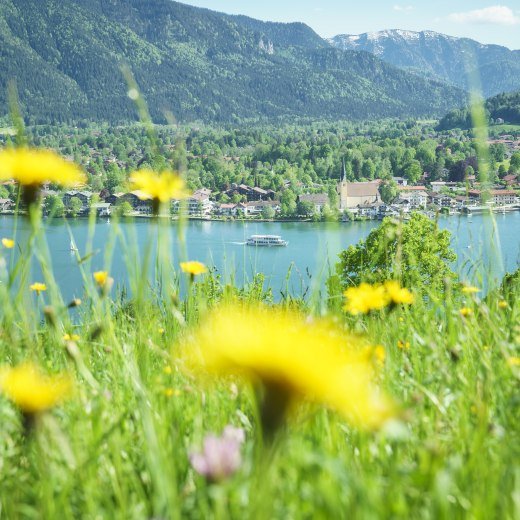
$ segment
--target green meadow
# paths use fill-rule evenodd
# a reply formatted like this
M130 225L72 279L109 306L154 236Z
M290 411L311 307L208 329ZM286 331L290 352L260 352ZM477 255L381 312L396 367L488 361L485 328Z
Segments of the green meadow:
M520 315L518 275L508 277L500 287L464 287L433 256L427 268L429 281L411 274L424 268L406 238L406 223L382 224L396 231L397 254L380 273L401 281L413 296L413 303L377 305L370 292L367 312L346 312L341 270L331 274L327 298L288 296L275 305L260 280L242 288L224 284L212 270L183 270L169 262L166 225L160 218L156 225L158 251L137 252L131 243L125 244L130 292L117 294L110 278L110 243L106 253L106 272L91 273L89 250L76 253L84 276L85 294L81 301L63 301L52 276L45 227L33 211L33 232L27 243L5 242L0 253L0 456L0 518L300 518L518 518L520 511L519 377ZM226 374L214 374L193 366L192 353L215 347L225 351L231 346L245 355ZM335 366L320 374L331 342L358 357L335 387L329 379L337 377ZM220 436L228 425L240 429L245 439L233 445L233 457L217 443L205 445L208 435ZM370 386L390 403L380 419L364 393L364 383L352 383L361 373L370 375ZM40 380L27 373L18 388L7 375L27 361L49 379ZM214 473L202 471L192 457L205 447L206 463L216 465ZM224 326L208 325L224 309L237 315ZM40 263L45 280L32 280L30 260ZM391 243L376 234L372 247L389 252ZM147 281L150 260L155 257L155 277ZM378 290L378 281L364 272L360 276ZM336 404L347 401L351 415ZM277 354L288 350L295 362ZM280 324L274 316L291 316ZM121 236L115 223L113 241ZM328 395L345 389L350 395ZM246 358L253 348L258 358Z

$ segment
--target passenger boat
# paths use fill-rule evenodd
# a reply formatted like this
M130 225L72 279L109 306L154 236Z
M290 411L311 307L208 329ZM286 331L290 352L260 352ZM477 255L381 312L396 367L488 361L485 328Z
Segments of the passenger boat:
M274 235L252 235L249 239L248 237L246 244L252 246L259 246L272 247L287 246L288 242L280 237L282 236Z

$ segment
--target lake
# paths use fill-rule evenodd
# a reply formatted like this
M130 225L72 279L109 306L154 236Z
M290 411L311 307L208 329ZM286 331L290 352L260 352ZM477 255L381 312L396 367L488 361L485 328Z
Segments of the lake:
M264 273L276 297L287 288L295 295L303 294L308 288L321 287L326 276L337 260L337 256L340 251L366 237L371 230L380 224L376 221L341 223L279 222L231 222L191 221L186 223L187 258L201 261L216 268L225 280L233 278L239 286L250 280L255 273ZM458 256L456 266L463 279L477 283L482 276L488 284L490 278L498 279L507 271L514 271L520 264L520 211L493 216L484 215L440 217L440 228L451 230L453 237L452 244ZM75 254L70 251L70 232L78 246L80 255L85 254L88 237L88 222L84 218L74 220L45 222L46 234L56 279L66 299L82 295L82 280ZM92 270L104 269L107 245L120 229L120 236L116 239L109 272L120 285L127 279L127 263L135 260L125 260L125 252L129 250L122 243L137 244L137 250L141 253L145 250L147 242L153 241L156 225L148 219L137 219L115 225L113 221L98 220L93 237ZM289 242L288 247L260 248L245 246L245 241L252 234L278 234ZM172 222L166 226L171 233L171 260L175 265L182 259L181 248L177 235L178 223ZM13 235L14 216L0 216L0 238ZM19 229L18 243L23 244L29 231L27 223L22 219L18 221ZM32 276L33 280L41 280L41 273L35 261Z

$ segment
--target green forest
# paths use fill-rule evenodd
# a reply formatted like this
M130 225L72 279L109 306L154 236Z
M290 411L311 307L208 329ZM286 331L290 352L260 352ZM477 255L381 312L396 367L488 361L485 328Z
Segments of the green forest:
M502 123L520 125L520 91L500 94L486 100L484 106L488 124L490 125ZM438 126L438 130L447 130L456 128L465 129L470 129L473 125L471 111L471 106L451 111L442 118Z

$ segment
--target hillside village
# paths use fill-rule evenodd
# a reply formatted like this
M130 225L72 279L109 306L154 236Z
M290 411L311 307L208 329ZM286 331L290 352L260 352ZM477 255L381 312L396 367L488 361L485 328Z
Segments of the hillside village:
M88 177L88 184L80 189L62 192L50 184L42 191L43 214L86 216L93 210L101 217L117 214L144 217L151 215L151 203L142 192L132 191L127 181L129 174L139 168L166 169L173 165L184 172L191 195L187 201L173 201L170 210L172 217L181 214L193 219L334 220L381 219L386 216L406 215L413 211L422 211L428 214L484 211L491 207L503 211L518 207L520 190L520 137L519 133L493 135L489 140L490 160L489 182L481 185L474 141L469 133L457 131L438 133L426 124L389 122L373 128L346 123L331 127L306 128L299 136L290 129L248 128L237 130L186 129L180 146L174 129L158 129L159 146L155 152L141 127L133 126L105 130L91 126L65 127L59 130L35 126L32 138L37 145L57 150L67 159L82 166ZM0 187L0 213L12 213L16 207L17 189L8 182ZM8 142L9 134L0 132L0 141Z

